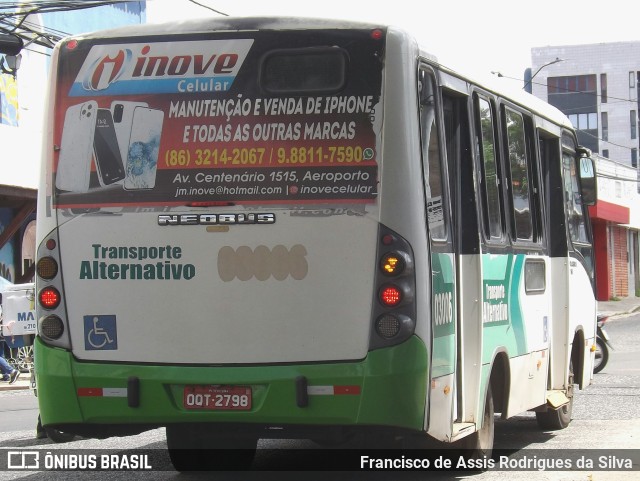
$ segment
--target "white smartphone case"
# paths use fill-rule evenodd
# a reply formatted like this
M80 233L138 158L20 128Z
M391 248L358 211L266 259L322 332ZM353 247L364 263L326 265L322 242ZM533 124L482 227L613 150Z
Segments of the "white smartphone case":
M91 163L93 154L93 144L98 106L96 101L88 101L83 103L72 106L67 109L64 122L55 184L58 189L71 192L85 192L89 190L90 182Z

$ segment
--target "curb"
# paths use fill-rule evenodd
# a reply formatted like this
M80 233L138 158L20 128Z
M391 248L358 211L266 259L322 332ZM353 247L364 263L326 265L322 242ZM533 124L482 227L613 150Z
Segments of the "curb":
M618 318L616 317L628 316L633 314L640 313L640 306L636 306L632 308L627 310L615 311L603 311L599 314L603 314L606 315L611 319Z
M13 391L30 389L31 383L28 374L23 374L24 378L21 378L13 384L9 384L8 382L4 382L0 381L0 392L9 391Z
M9 385L7 386L0 386L0 392L9 391L24 390L29 389L29 385Z

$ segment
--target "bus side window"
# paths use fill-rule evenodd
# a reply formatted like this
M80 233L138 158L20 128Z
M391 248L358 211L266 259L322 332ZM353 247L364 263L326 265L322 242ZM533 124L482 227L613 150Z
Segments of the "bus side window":
M540 144L539 132L535 129L533 118L529 116L525 116L525 134L527 142L527 151L530 153L528 158L529 162L529 173L531 184L530 193L533 235L533 241L538 243L547 245L548 239L544 217L544 182L542 178L543 172L542 168L543 162L540 157L542 154L538 148Z
M506 135L509 171L509 186L511 194L511 211L512 231L516 240L534 241L533 223L531 208L532 189L536 187L530 180L529 169L531 149L527 147L525 132L525 122L522 114L505 107L504 112L505 131Z
M583 208L576 170L576 162L574 154L563 150L564 189L565 191L565 209L568 222L570 237L573 243L591 244L587 236Z
M428 225L431 238L435 240L447 240L447 212L446 197L444 193L444 182L440 149L437 101L435 81L431 73L421 68L419 85L420 93L420 121L422 161Z
M562 139L562 173L563 177L565 214L567 221L568 231L571 244L574 250L580 253L585 262L589 272L593 272L594 265L592 239L590 234L591 230L588 219L585 214L585 207L582 201L580 183L578 176L578 162L575 144L570 136L565 134Z
M481 162L481 186L484 233L487 239L500 240L503 234L500 191L500 172L498 159L496 153L494 110L491 103L486 99L476 95L474 104L476 127L477 153Z
M561 257L566 256L567 244L567 236L564 210L556 207L564 204L562 183L560 138L540 130L538 132L541 169L544 179L544 188L546 204L545 214L546 218L545 224L550 257Z
M453 251L465 254L479 254L479 235L481 219L477 216L476 201L476 183L477 177L469 162L472 157L469 100L468 96L455 91L443 89L442 96L446 157L448 169L449 187L449 196L451 207L451 238Z

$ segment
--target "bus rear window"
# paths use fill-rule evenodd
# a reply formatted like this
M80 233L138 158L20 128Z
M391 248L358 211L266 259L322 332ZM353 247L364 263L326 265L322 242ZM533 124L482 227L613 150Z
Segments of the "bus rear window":
M305 48L281 50L269 53L265 58L262 66L261 85L266 91L274 93L295 92L336 92L344 87L346 79L347 53L343 50L338 48Z

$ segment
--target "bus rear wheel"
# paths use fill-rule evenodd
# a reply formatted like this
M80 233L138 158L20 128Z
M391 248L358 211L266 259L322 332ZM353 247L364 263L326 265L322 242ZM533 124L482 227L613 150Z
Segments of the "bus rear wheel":
M540 428L548 430L558 430L566 428L570 423L572 414L573 398L574 373L573 368L573 363L570 361L568 377L568 394L569 402L557 409L548 409L545 411L536 411L536 419Z
M224 436L215 433L215 427L204 425L171 425L166 427L166 434L169 456L174 467L178 471L244 470L249 468L255 456L258 440L254 438L237 438L230 435Z
M73 441L75 439L76 435L72 433L63 432L53 428L45 427L46 436L54 442L57 443L64 443Z

